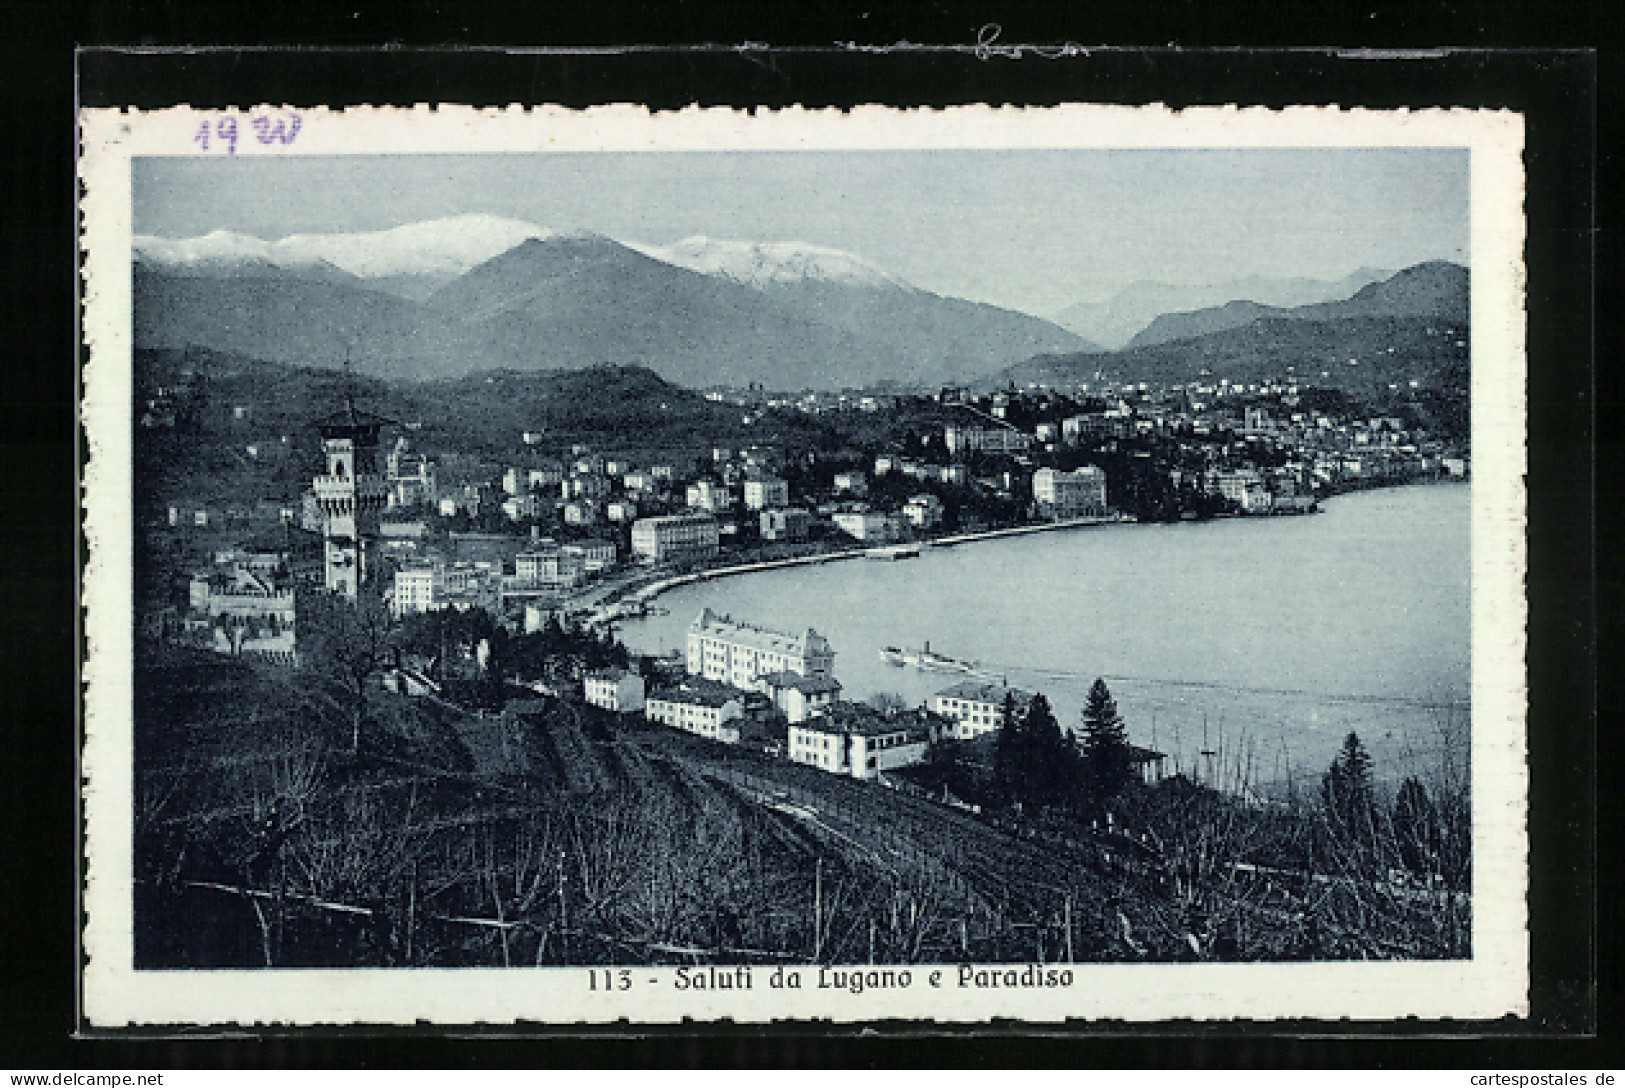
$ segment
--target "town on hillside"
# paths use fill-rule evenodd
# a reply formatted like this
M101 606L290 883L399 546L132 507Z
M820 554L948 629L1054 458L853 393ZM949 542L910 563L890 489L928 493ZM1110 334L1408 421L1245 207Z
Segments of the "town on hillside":
M939 654L886 651L945 680L925 704L843 698L833 645L815 630L780 631L705 609L690 623L681 656L635 656L613 636L615 619L659 609L663 589L728 572L845 559L897 561L987 535L1082 529L1112 520L1306 514L1337 490L1466 475L1459 449L1396 418L1338 416L1287 387L1241 388L1222 383L1171 390L966 392L756 405L757 390L709 401L813 417L841 430L821 449L737 443L666 457L524 431L497 460L413 444L419 428L344 396L298 435L255 433L256 402L203 407L161 387L141 405L137 447L172 449L202 410L223 421L237 479L263 479L266 491L217 504L145 494L137 553L137 961L146 966L390 965L1343 959L1464 955L1469 946L1470 828L1464 783L1405 781L1392 799L1375 787L1371 758L1353 733L1310 795L1263 800L1239 765L1196 777L1131 741L1106 683L1097 681L1077 730L1060 725L1046 699ZM308 477L292 476L301 442L320 454Z
M826 429L822 441L734 442L676 450L639 450L609 435L584 443L539 430L508 435L506 455L417 448L421 421L399 422L355 408L309 422L308 434L289 433L286 418L260 423L265 403L212 404L197 375L184 370L150 386L138 417L138 438L155 446L175 441L208 412L225 420L207 433L213 457L232 459L233 479L264 492L199 499L191 476L145 497L138 622L145 631L223 652L295 661L299 644L298 589L352 590L364 579L397 618L448 608L487 610L511 630L533 631L551 614L597 625L653 607L661 590L731 570L863 556L898 560L979 536L1125 520L1164 520L1313 513L1327 496L1353 489L1467 477L1470 463L1460 436L1412 416L1364 415L1324 391L1288 383L1232 384L1226 379L1155 389L1139 383L1059 391L1047 389L774 396L758 389L711 391L707 400L741 410L747 422L799 415ZM325 463L297 489L293 475L315 436Z

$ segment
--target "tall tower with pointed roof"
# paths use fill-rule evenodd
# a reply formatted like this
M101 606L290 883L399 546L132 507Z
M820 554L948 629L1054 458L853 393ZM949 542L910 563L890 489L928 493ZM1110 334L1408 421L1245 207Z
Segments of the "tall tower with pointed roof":
M314 492L322 517L324 541L324 586L355 601L368 576L369 553L377 540L380 514L387 502L387 483L379 471L380 431L392 420L355 408L353 396L346 396L346 409L318 421L316 427L322 437L326 472L314 478Z

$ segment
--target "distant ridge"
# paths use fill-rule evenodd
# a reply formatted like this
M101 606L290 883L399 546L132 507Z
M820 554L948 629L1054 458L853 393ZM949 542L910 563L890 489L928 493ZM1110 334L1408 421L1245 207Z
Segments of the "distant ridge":
M1407 317L1412 316L1437 316L1460 322L1467 321L1466 301L1467 269L1447 262L1428 262L1404 270L1387 279L1365 286L1348 299L1289 308L1265 306L1249 301L1231 302L1223 306L1188 312L1161 315L1131 340L1129 347L1144 347L1244 326L1265 317L1298 320L1324 320L1361 316Z
M1053 319L1066 328L1109 349L1124 347L1163 314L1185 313L1246 302L1261 307L1291 307L1348 298L1367 285L1393 275L1392 271L1362 268L1338 280L1254 277L1213 284L1186 286L1140 281L1129 285L1105 302L1076 304L1054 315Z
M1008 368L985 385L1036 384L1060 388L1134 382L1165 384L1230 382L1243 384L1284 379L1309 386L1340 390L1375 403L1394 396L1422 396L1438 402L1464 433L1470 376L1469 277L1467 269L1447 262L1431 262L1406 269L1342 302L1316 304L1254 316L1245 324L1110 352L1043 354Z

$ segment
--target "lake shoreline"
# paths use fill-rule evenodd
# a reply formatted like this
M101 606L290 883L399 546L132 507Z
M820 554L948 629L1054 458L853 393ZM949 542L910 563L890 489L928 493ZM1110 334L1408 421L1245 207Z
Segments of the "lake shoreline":
M885 646L930 647L1024 689L1044 692L1060 721L1076 722L1094 678L1107 676L1133 742L1206 767L1200 749L1227 749L1234 759L1242 736L1256 745L1256 779L1274 781L1290 767L1324 767L1351 730L1371 749L1383 776L1412 773L1453 712L1456 727L1469 720L1469 488L1361 490L1309 517L1243 517L1224 527L1211 522L1171 523L1162 531L1064 534L1045 524L990 538L1026 537L983 548L926 549L919 562L869 562L821 568L804 560L779 575L721 581L739 565L653 578L643 588L660 606L614 624L618 635L635 652L661 656L683 647L690 621L705 606L784 631L816 630L842 652L836 671L848 699L891 693L915 706L961 678L892 667L876 655Z
M688 585L768 571L868 558L882 545L871 548L860 547L812 555L788 557L693 571L661 578L640 586L630 586L597 603L588 615L587 623L600 624L641 617L659 596ZM1144 522L1120 515L1068 519L1031 525L1009 526L918 541L922 551L1047 532L1128 525L1179 525L1187 522ZM1436 480L1410 480L1397 484L1339 490L1317 501L1317 506L1342 498L1407 487L1446 484L1468 485L1469 480L1444 479ZM1288 514L1245 515L1227 514L1204 520L1209 523L1217 521L1254 521L1276 517L1314 516L1311 511Z
M589 623L602 623L637 616L661 595L688 585L774 570L869 558L882 559L877 551L897 545L878 546L871 548L854 548L806 556L789 557L694 571L666 577L636 588L629 588L601 603L589 617ZM967 543L1054 531L1140 523L1120 516L1075 518L1033 525L1005 527L924 540L917 543L922 551L956 546ZM907 561L900 558L886 561Z

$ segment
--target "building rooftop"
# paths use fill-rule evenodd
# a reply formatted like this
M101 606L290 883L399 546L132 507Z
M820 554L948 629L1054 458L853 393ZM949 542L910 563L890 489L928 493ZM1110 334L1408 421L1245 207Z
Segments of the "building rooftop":
M289 522L283 522L274 527L263 531L241 545L241 550L247 553L267 554L280 553L289 554L305 551L320 552L324 538L320 532L308 530Z
M923 708L890 712L881 711L867 704L844 701L836 701L814 712L814 716L794 727L819 732L870 736L906 732L924 740L931 724L952 725L948 720Z
M647 699L700 705L717 708L731 701L742 700L745 693L722 683L695 676L687 676L675 683L664 685L648 695Z
M1018 689L988 682L962 681L936 693L938 698L951 698L974 701L1002 704L1007 695L1014 696L1018 703L1024 703L1031 700L1031 694Z
M368 411L358 409L351 403L344 409L315 421L314 426L325 438L356 437L376 441L377 432L381 427L397 425L397 421Z
M1157 762L1166 759L1166 754L1150 749L1131 744L1127 745L1129 762L1138 765Z
M761 651L799 655L831 652L827 640L810 627L800 634L794 636L763 627L733 620L730 616L716 614L707 606L690 625L690 633L725 639Z
M842 690L841 684L832 677L808 676L788 671L779 671L760 675L759 680L773 687L784 689L794 688L808 695L832 694Z
M690 511L679 513L660 515L639 518L637 524L645 524L652 525L685 522L716 521L711 514L701 511Z
M193 580L206 582L216 595L248 594L255 595L273 595L288 591L287 587L268 574L239 567L231 569L210 569L196 573Z

